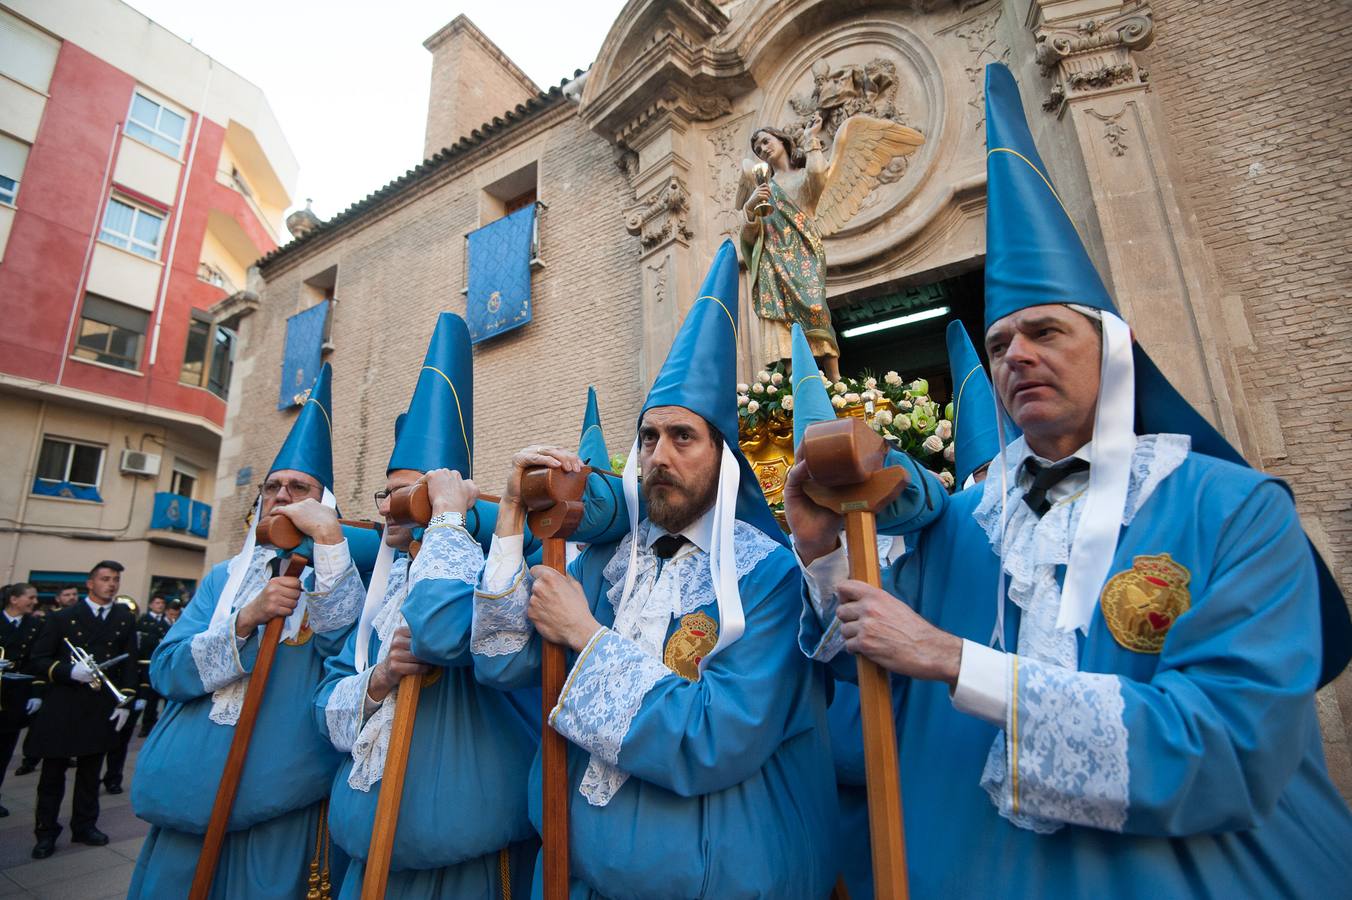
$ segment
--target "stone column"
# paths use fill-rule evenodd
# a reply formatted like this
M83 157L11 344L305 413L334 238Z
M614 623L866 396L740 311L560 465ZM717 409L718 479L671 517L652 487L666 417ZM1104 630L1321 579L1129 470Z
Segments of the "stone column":
M1105 247L1110 288L1123 315L1149 353L1184 396L1251 460L1259 457L1234 357L1234 343L1248 343L1242 312L1227 315L1221 300L1221 285L1209 255L1175 185L1180 184L1171 166L1171 148L1147 75L1135 54L1153 41L1153 20L1149 2L1140 0L1031 0L1027 24L1036 38L1036 58L1044 74L1055 81L1042 109L1069 125L1078 141Z
M639 361L640 378L646 387L655 378L698 285L697 263L690 245L694 232L690 225L690 151L687 145L692 139L688 118L673 104L626 129L622 139L631 152L626 162L633 174L636 204L625 211L627 231L639 238L642 287L643 330Z

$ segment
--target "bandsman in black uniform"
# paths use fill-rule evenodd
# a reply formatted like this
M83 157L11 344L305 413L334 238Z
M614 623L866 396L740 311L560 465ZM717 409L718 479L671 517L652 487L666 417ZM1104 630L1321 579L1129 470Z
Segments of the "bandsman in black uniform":
M149 678L149 668L150 658L171 627L166 614L166 602L164 597L157 595L149 600L147 613L138 622L138 647L140 686L137 698L146 701L142 711L140 737L146 737L157 721L162 697L154 690Z
M75 662L65 640L88 653L97 664L126 653L126 659L108 668L106 675L119 690L133 696L137 682L136 620L127 606L115 602L123 566L115 561L102 561L92 569L87 581L88 594L73 606L46 615L32 650L29 672L47 680L44 702L30 726L32 752L43 759L37 794L34 859L50 857L62 828L58 821L70 757L77 761L71 817L72 841L99 847L108 843L108 836L97 829L99 776L105 755L116 746L121 728L127 727L130 703L119 706L111 691L99 684L95 674L85 665Z
M31 614L40 624L46 613L72 606L80 600L78 588L71 585L58 590L55 596L53 607L41 606ZM32 746L32 729L30 728L23 745L23 757L20 765L13 773L19 777L36 771L40 761ZM40 675L31 682L32 697L37 699L39 707L45 691L45 675Z
M3 615L0 619L0 656L5 662L0 668L0 748L0 787L2 785L21 731L27 725L30 713L42 703L32 693L32 679L27 676L30 652L40 626L40 619L32 614L37 604L37 589L26 583L18 583L4 587L0 603L3 607ZM0 817L8 816L8 809L0 804Z

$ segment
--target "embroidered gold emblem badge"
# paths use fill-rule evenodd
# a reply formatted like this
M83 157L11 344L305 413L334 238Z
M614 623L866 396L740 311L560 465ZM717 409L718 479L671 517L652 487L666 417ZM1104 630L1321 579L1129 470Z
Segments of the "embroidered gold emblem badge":
M1115 574L1107 583L1101 595L1101 610L1109 630L1120 645L1135 652L1157 654L1161 652L1167 633L1177 619L1190 608L1189 571L1164 554L1135 556L1132 569Z
M668 640L664 654L664 664L677 674L691 681L699 680L699 663L714 647L717 641L718 627L716 622L706 614L697 612L682 616L680 629Z
M304 614L300 628L295 637L284 641L285 644L291 646L301 646L307 643L313 635L313 633L308 623L308 609Z

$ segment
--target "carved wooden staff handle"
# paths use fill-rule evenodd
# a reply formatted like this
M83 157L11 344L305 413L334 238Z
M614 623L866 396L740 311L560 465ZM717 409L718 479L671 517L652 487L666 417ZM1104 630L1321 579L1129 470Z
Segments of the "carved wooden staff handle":
M228 753L190 891L189 900L207 900L219 860L230 814L233 806L266 686L282 632L284 617L279 616L267 621ZM288 559L284 575L298 578L310 560L294 553ZM284 516L269 517L287 521Z
M567 675L567 662L564 647L542 640L542 691L543 846L544 850L543 893L545 900L566 900L569 890L568 780L566 740L548 724L549 715L557 703ZM582 518L584 506L581 501L591 469L587 466L577 473L542 467L525 471L522 476L521 490L522 504L527 509L529 529L543 541L543 564L562 572L566 571L566 541Z
M905 489L908 478L903 468L883 468L887 447L882 438L861 420L851 417L812 425L806 429L800 450L810 477L803 489L814 502L844 515L850 577L880 588L881 567L878 552L875 513ZM857 658L875 896L881 900L904 900L909 896L905 855L905 845L894 716L888 672L860 654Z

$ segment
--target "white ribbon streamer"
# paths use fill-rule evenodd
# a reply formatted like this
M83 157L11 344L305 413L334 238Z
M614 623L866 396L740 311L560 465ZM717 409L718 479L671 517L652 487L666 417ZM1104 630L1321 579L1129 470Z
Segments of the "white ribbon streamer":
M369 641L374 619L382 607L384 600L395 552L394 548L387 543L382 537L381 543L373 569L358 625L354 655L355 672L359 674L365 671L369 664Z
M1102 313L1103 343L1101 357L1101 372L1091 455L1090 478L1083 511L1074 536L1063 584L1057 627L1064 631L1088 631L1093 612L1113 562L1127 498L1132 455L1135 447L1134 420L1134 373L1130 329L1120 317L1106 311Z

